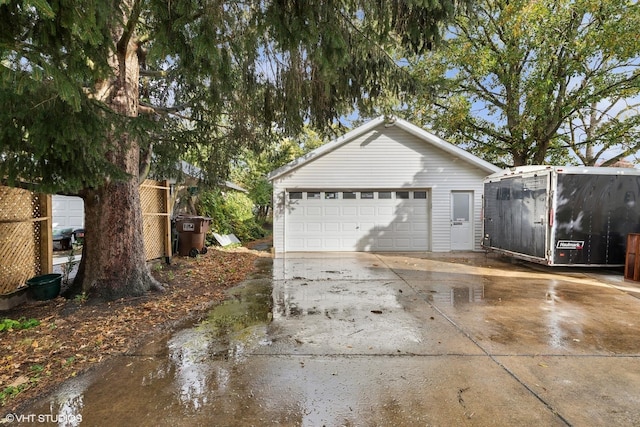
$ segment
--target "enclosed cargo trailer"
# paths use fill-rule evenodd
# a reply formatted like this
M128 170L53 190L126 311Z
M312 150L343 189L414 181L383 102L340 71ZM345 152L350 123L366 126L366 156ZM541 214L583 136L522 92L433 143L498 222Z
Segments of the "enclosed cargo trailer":
M624 168L534 166L525 166L505 170L488 176L484 182L483 219L483 236L482 246L486 249L503 253L514 257L552 266L623 266L625 262L627 234L640 232L640 170Z

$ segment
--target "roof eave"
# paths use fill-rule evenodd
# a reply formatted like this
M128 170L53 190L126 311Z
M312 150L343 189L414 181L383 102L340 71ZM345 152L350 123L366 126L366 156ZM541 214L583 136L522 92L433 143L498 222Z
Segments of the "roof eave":
M396 119L395 125L416 136L447 152L463 159L479 168L491 173L495 173L501 171L500 168L472 154L453 144L448 142L425 130L402 119Z
M302 166L318 157L323 155L356 138L383 123L385 120L384 115L370 121L365 124L350 131L330 142L317 148L302 156L271 172L267 176L267 180L272 181Z
M394 118L389 122L389 126L397 126L404 130L442 150L459 158L489 173L495 173L501 171L499 167L487 162L468 152L407 121L398 118ZM328 143L306 154L271 172L267 176L267 180L272 181L335 149L386 122L387 118L380 116Z

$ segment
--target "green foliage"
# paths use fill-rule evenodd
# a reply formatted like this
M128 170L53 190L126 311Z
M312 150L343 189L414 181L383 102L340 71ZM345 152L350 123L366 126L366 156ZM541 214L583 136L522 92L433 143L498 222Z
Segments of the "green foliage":
M40 324L39 320L33 318L29 319L21 318L17 320L10 319L5 317L0 323L0 332L5 331L20 330L25 329L29 329L39 325Z
M110 34L113 5L109 2L93 1L60 0L53 2L23 0L7 2L0 4L0 52L0 118L0 175L5 184L13 186L21 182L35 183L44 191L66 191L71 192L103 182L105 175L120 179L123 175L109 163L106 155L111 148L106 142L107 133L119 122L103 105L95 101L87 84L106 77L111 71L108 61L112 45Z
M38 374L42 373L44 370L44 366L40 364L35 364L30 367L30 369L33 373Z
M411 78L396 61L409 53L422 53L439 39L439 25L455 12L458 0L402 0L380 1L348 0L337 3L295 0L270 0L259 2L172 0L0 0L0 159L0 182L14 186L30 183L42 191L81 195L89 203L117 196L124 204L136 202L135 194L122 198L126 185L117 185L116 181L132 181L146 175L151 162L158 178L168 178L182 154L204 171L203 184L213 188L228 176L230 163L244 148L256 151L284 135L297 135L306 122L325 130L335 119L355 110L366 111L380 98L413 91ZM110 297L129 292L137 295L152 285L149 277L134 272L134 266L123 269L133 273L123 278L119 264L100 255L99 248L90 248L83 260L87 276L97 271L100 277L85 278L83 285L108 289L116 276L121 284L117 291L105 291ZM93 242L115 239L129 243L117 254L132 263L140 262L139 235L131 236L124 227L112 228L107 220L91 232L98 236ZM121 222L131 224L139 218L139 204L122 208ZM237 219L235 232L248 235L258 231Z
M265 232L256 221L253 212L253 202L248 196L242 193L233 191L224 193L218 189L204 192L200 195L198 202L198 211L201 215L212 217L211 230L220 234L234 234L242 241L249 241L264 237Z
M27 388L28 388L28 384L23 384L19 386L13 386L9 385L0 390L0 407L5 405L7 401L16 396L22 391Z
M251 198L257 209L256 213L257 221L262 222L266 221L271 205L273 186L266 178L262 177L254 181L249 190L249 197Z
M324 141L317 132L305 126L300 134L295 137L289 137L271 140L269 144L264 146L257 152L253 150L245 149L235 160L231 169L231 176L233 180L249 191L249 195L255 206L255 214L258 222L263 223L268 219L271 207L272 187L271 183L266 180L266 175L272 171L324 144ZM332 134L339 133L336 128L331 128Z
M83 304L88 300L88 296L86 292L82 292L74 296L74 301L79 304Z
M68 286L71 273L75 267L79 262L75 260L75 248L72 248L67 257L67 262L61 265L62 269L62 283Z
M503 166L546 163L562 164L570 161L570 149L583 164L593 165L613 149L620 153L608 162L636 153L640 147L640 122L637 98L640 93L640 45L637 41L637 29L640 24L640 9L625 0L598 1L592 0L537 1L483 0L474 3L467 14L461 14L450 28L451 36L438 51L429 53L412 61L412 72L421 82L421 90L415 101L409 103L408 114L411 120L430 125L444 136L491 162Z
M139 143L144 153L152 151L157 175L166 175L181 153L187 152L206 173L213 186L229 172L229 161L244 148L258 149L279 134L295 135L308 121L323 129L339 116L351 112L356 105L362 112L372 107L376 98L410 89L411 81L389 52L423 52L440 39L439 24L455 13L456 0L368 2L349 0L336 7L333 3L274 0L255 5L241 2L195 2L188 0L134 2L130 1L68 0L44 1L18 0L0 2L0 73L0 101L3 107L0 117L0 177L11 186L24 181L39 184L43 190L73 192L102 186L106 181L128 178L114 166L112 155L122 144ZM126 114L98 101L105 98L100 92L121 71L112 60L114 53L124 54L127 47L138 53L141 66L140 103L156 112L145 119Z
M116 178L124 177L122 173L108 162L107 156L110 146L105 140L108 124L100 106L85 97L80 100L81 108L78 112L69 104L65 102L55 93L48 90L36 91L26 90L18 95L0 84L0 97L3 107L0 111L0 123L9 124L0 128L0 138L3 160L0 164L0 174L8 185L15 186L20 182L27 181L38 185L41 191L74 191L103 182L105 174ZM29 152L32 156L25 156L25 152Z

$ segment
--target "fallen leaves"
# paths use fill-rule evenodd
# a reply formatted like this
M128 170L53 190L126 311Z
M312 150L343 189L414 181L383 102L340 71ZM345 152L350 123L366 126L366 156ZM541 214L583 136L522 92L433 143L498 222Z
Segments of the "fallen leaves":
M121 354L133 349L141 340L156 332L176 327L179 322L204 313L214 304L222 301L225 297L225 290L245 279L253 271L255 259L268 254L239 248L235 250L223 250L212 247L207 253L196 258L174 258L171 265L161 264L152 269L153 275L166 286L165 293L149 293L141 297L113 301L106 303L80 302L59 297L50 301L29 303L2 314L11 318L35 318L41 322L38 326L23 330L15 330L0 335L0 390L12 390L3 394L2 406L10 406L14 409L28 398L35 396L115 354Z

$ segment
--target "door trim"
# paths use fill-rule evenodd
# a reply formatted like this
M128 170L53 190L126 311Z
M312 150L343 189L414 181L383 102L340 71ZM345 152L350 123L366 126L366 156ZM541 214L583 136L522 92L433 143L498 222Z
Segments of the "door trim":
M454 251L474 250L474 191L470 190L452 190L450 194L450 249ZM467 217L464 219L464 212L455 218L456 210L455 202L456 198L455 195L467 195L468 205Z

